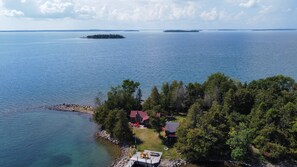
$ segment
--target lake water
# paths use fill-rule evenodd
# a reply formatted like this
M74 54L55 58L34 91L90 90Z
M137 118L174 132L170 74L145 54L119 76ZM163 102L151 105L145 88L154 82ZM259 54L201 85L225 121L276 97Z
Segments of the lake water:
M182 80L187 83L196 81L203 82L210 74L220 71L239 81L248 81L278 74L283 74L297 79L297 31L265 32L202 32L196 33L127 32L119 34L125 35L126 39L101 40L83 39L78 37L96 33L94 32L30 32L22 33L10 32L0 33L0 167L19 166L105 166L112 160L112 156L103 145L95 141L93 136L97 128L95 124L90 121L90 116L74 113L64 113L40 109L39 106L64 103L93 104L94 97L100 92L105 93L112 86L119 85L123 79L131 79L140 82L144 97L148 96L152 85L160 86L163 82L175 80Z

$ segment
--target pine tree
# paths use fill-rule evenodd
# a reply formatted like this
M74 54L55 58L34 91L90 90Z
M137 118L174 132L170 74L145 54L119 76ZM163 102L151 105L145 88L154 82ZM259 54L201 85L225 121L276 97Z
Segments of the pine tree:
M152 89L150 96L151 100L151 105L154 107L158 105L160 105L161 99L160 95L156 86L155 85Z
M116 121L116 116L118 112L118 111L116 108L115 110L111 110L109 111L104 123L104 126L107 132L110 133L113 137L113 129L115 125L115 123L117 120Z
M119 110L116 115L117 122L116 122L114 127L112 131L113 132L113 136L117 139L122 142L130 142L133 136L132 132L128 123L130 123L129 122L124 111L123 110Z

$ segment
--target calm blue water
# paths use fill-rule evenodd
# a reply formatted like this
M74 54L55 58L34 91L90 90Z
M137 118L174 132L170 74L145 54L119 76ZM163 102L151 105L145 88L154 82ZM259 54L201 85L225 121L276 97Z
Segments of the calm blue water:
M0 166L3 167L80 167L92 167L107 166L112 159L112 157L105 147L96 141L95 140L93 135L97 128L95 124L90 122L90 116L82 114L50 111L41 111L20 112L2 115L0 119Z
M283 32L211 32L189 33L163 33L159 32L141 33L120 33L128 38L117 40L91 40L78 38L95 32L41 33L0 33L0 166L99 166L110 161L111 157L103 146L94 141L92 136L96 130L96 125L90 122L88 117L72 113L66 113L47 111L40 109L31 109L44 105L64 103L93 104L94 97L100 92L105 93L110 87L120 84L123 79L132 79L141 83L144 96L147 96L153 84L159 86L165 81L180 80L187 82L197 81L202 82L212 73L220 71L238 80L247 81L278 74L283 74L297 79L297 32L293 31Z

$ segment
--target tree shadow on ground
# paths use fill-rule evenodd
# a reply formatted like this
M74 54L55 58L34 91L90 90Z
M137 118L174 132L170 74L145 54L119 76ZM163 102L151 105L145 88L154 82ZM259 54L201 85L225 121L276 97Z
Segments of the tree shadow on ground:
M143 144L143 141L137 137L133 136L133 144L137 143L136 144L136 145L140 145Z
M163 145L167 146L168 148L172 148L176 142L176 140L174 140L166 139L168 138L161 135L159 135L159 137L161 140Z

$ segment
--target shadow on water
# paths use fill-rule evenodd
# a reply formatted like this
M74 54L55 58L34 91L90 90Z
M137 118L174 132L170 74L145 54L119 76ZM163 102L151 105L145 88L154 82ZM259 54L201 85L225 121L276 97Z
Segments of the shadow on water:
M54 156L49 159L49 164L50 162L51 166L60 167L68 165L71 165L72 163L72 161L71 157L66 154L58 154L60 155L56 155Z
M113 160L114 158L114 160L120 157L121 155L121 150L120 146L114 144L106 140L100 138L96 139L96 140L99 146L102 147L102 145L109 154L109 156L110 154Z

